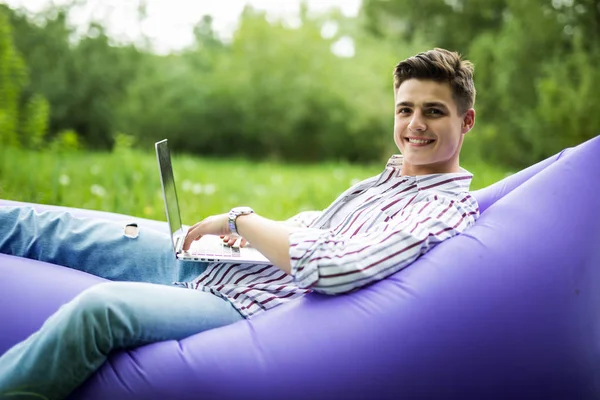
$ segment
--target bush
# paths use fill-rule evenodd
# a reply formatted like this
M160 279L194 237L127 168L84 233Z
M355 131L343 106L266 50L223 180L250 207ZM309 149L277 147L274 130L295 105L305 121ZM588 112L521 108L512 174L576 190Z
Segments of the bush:
M38 149L42 148L47 133L50 109L49 103L42 95L36 94L27 103L24 110L24 116L21 131L21 143L25 148Z
M73 130L65 130L58 133L51 143L49 147L51 151L56 152L74 152L80 150L81 146L77 132Z

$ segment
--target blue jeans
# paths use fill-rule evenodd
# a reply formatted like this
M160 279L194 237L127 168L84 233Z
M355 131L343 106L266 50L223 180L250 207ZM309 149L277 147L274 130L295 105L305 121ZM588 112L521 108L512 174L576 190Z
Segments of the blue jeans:
M178 340L199 332L233 323L244 319L229 302L209 293L172 286L171 282L192 280L206 268L206 264L177 261L173 255L170 236L165 232L141 228L137 237L124 234L124 224L96 219L76 218L69 213L56 211L39 213L28 207L0 207L0 253L41 260L83 271L118 282L101 283L84 291L49 318L38 331L0 356L0 397L11 392L32 392L53 399L64 398L103 364L111 351L167 340ZM64 332L73 332L68 341L62 340Z

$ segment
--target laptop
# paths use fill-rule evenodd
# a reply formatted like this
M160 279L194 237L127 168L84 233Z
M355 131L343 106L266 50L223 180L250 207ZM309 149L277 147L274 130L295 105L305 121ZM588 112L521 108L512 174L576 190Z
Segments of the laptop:
M272 263L256 249L251 247L228 246L218 235L204 235L200 240L192 242L190 249L184 252L182 248L187 231L182 225L171 160L167 139L155 143L166 214L170 233L172 238L174 253L176 258L188 261L213 262L268 264Z

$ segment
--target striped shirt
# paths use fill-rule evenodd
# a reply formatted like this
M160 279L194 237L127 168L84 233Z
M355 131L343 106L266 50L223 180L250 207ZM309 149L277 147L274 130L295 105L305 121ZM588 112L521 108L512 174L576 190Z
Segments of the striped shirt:
M247 318L313 291L329 294L347 293L384 278L406 267L438 243L462 232L474 223L479 214L478 202L468 193L472 175L464 170L454 173L408 176L401 175L402 156L392 156L381 174L365 180L351 187L322 212L304 212L288 220L308 228L293 232L289 238L290 246L289 253L292 267L290 275L271 265L211 263L195 281L178 284L186 287L209 292L228 300Z

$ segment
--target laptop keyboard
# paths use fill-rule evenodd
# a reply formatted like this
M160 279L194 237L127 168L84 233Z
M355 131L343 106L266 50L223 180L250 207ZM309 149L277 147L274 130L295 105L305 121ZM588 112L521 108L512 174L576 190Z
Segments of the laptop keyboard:
M190 248L188 252L191 256L199 256L222 257L240 257L240 247L231 247L224 244L219 244L213 243L205 244L198 242L194 242Z

